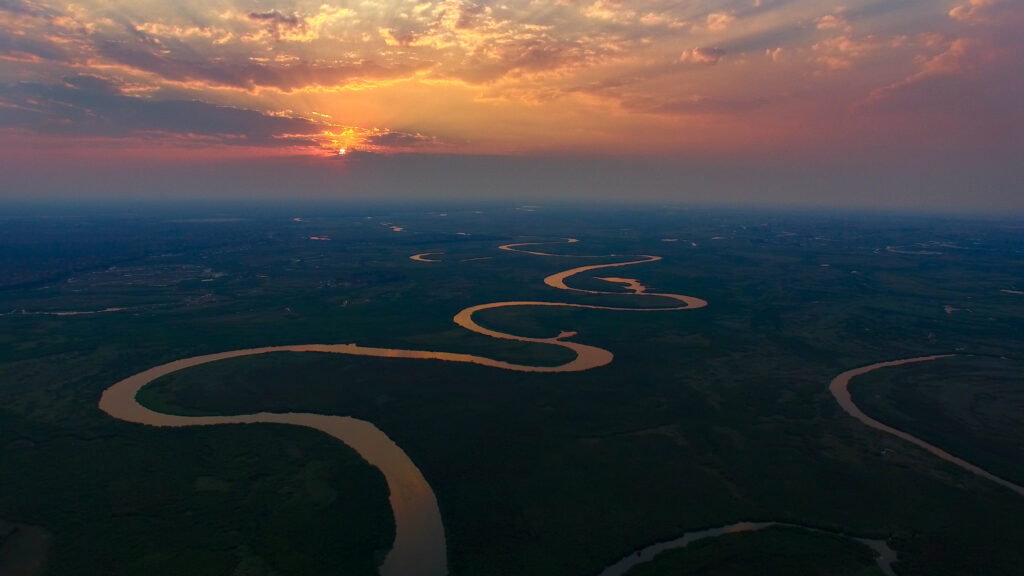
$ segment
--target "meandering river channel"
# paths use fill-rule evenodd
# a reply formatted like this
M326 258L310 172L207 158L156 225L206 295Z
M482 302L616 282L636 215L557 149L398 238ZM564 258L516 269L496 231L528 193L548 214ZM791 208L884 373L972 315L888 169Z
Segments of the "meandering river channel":
M135 397L144 386L161 377L191 367L225 359L279 352L310 352L393 358L427 359L477 364L502 369L529 372L569 372L593 369L611 363L614 354L605 349L570 341L576 332L563 332L551 338L532 338L497 331L478 325L472 317L481 310L518 306L564 307L614 311L673 311L703 308L708 302L694 296L650 292L636 279L615 277L598 278L606 282L622 285L626 292L585 290L565 284L573 276L599 269L628 266L658 261L661 257L645 255L612 257L631 259L573 268L545 277L544 284L565 291L661 300L666 307L618 307L542 301L509 301L480 304L463 309L455 315L452 321L468 330L494 338L559 346L574 351L575 359L557 366L533 366L462 353L366 347L355 344L306 344L243 349L191 357L156 366L122 380L103 392L98 407L113 417L130 422L159 427L176 427L236 424L286 424L317 429L349 445L382 473L388 485L395 524L395 541L379 572L384 576L439 576L447 574L446 544L443 524L435 495L423 475L402 449L372 423L349 417L307 413L262 413L239 415L192 417L155 412L138 403ZM1023 489L901 431L868 418L851 402L847 387L852 377L883 367L940 358L932 356L876 364L844 372L833 380L831 388L843 409L867 425L908 440L943 458L1023 494ZM631 566L650 559L661 550L684 546L695 540L743 530L755 530L779 524L775 522L749 522L685 534L678 539L641 550L607 569L603 575L622 574ZM895 555L882 542L860 539L880 553L879 564L888 575ZM534 242L503 245L502 250L552 257L566 256L521 248L551 243ZM431 263L436 252L416 255L411 259Z
M833 379L830 385L830 390L844 411L866 425L911 443L944 460L1007 488L1024 497L1024 487L999 477L944 450L908 433L885 424L869 417L853 403L849 389L850 382L854 377L883 368L946 358L955 355L945 354L902 359L877 363L849 370L840 374Z
M545 284L567 291L638 297L660 297L674 300L679 304L662 307L629 308L540 301L512 301L488 303L469 307L455 315L454 322L467 329L494 338L559 346L574 351L575 359L556 366L537 366L513 363L470 354L416 350L364 347L353 344L309 344L242 349L181 359L152 368L122 380L103 392L99 405L100 409L121 420L153 426L173 427L268 423L302 426L322 431L352 447L368 462L382 472L388 485L396 532L394 543L379 572L385 576L434 576L448 574L444 528L434 493L422 474L401 448L371 423L349 417L304 413L262 413L227 416L190 417L160 413L139 404L136 397L141 388L160 377L188 368L225 359L278 352L312 352L395 358L427 359L478 364L503 369L530 372L567 372L587 370L611 363L614 354L604 349L570 341L575 332L563 332L551 338L530 338L484 328L474 321L473 315L481 310L517 306L565 307L617 311L663 311L701 308L708 304L703 299L673 294L646 293L635 289L625 292L583 290L566 286L565 279L586 271L658 261L660 257L641 255L630 260L571 269L545 278ZM518 250L517 246L540 245L544 242L501 246L503 250L517 251L546 256L558 255L534 251ZM616 278L607 281L639 286L636 280ZM429 262L428 253L412 259Z

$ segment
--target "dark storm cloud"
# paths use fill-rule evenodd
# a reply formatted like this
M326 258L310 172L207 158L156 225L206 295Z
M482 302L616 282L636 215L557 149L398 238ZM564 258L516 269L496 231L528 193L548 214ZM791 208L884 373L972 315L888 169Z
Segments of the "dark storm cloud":
M321 128L313 122L300 118L272 116L251 110L216 105L196 100L153 100L125 94L120 86L108 80L94 76L82 75L68 78L60 85L24 83L0 89L0 126L20 128L47 133L88 137L125 137L153 132L211 139L224 143L253 146L279 146L316 145L307 137L320 132Z

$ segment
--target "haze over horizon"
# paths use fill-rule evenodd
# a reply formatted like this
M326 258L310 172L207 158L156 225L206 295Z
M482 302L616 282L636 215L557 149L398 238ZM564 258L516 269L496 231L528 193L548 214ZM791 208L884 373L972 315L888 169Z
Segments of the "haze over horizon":
M0 0L0 198L305 198L661 201L1012 213L1024 213L1024 70L1024 5L1013 0L799 2L784 0L702 1L696 2L584 0L483 2L443 1L106 1Z

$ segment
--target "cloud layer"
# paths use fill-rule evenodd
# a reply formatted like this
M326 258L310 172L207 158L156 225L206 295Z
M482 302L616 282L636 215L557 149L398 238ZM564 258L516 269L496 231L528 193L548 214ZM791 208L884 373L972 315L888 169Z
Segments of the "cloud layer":
M271 115L257 111L225 106L219 106L195 100L155 100L126 94L122 86L96 76L80 75L66 78L60 85L22 83L0 89L0 124L37 133L44 133L64 137L95 138L184 137L201 139L208 143L262 147L291 146L317 146L311 138L323 130L314 122L301 118Z
M883 136L906 154L924 153L941 141L947 150L982 156L1024 130L1021 116L1024 8L1016 0L962 0L938 2L884 2L852 0L838 7L777 0L706 0L682 3L668 0L585 0L484 2L471 0L368 0L325 3L321 0L198 1L130 0L0 0L0 134L40 137L191 141L197 146L292 149L295 153L326 155L344 147L376 152L428 151L512 154L600 154L680 157L766 154L760 142L771 141L778 154L867 151ZM971 94L984 100L984 106L968 106Z

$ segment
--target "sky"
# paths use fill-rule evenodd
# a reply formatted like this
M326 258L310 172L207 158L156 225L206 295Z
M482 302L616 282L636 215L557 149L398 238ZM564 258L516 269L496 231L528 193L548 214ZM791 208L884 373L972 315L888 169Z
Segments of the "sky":
M1024 214L1024 3L1019 0L849 0L845 2L782 0L557 0L553 1L301 0L0 0L0 198L189 197L555 199L855 207Z

